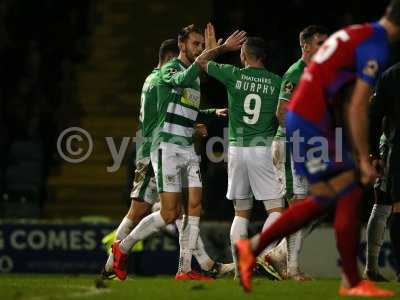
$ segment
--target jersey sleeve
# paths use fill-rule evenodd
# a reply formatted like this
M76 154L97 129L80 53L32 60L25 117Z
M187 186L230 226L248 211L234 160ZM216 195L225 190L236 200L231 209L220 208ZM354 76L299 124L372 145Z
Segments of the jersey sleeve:
M280 88L279 99L280 100L290 101L290 98L292 94L297 83L292 73L287 73L283 76Z
M162 67L161 72L161 77L162 81L170 85L178 87L187 87L192 84L194 80L196 80L200 73L200 66L196 63L191 64L186 70L179 70L182 68L178 64L171 62L173 63L168 63Z
M209 61L207 65L207 72L208 74L216 79L226 85L229 82L233 80L234 73L236 69L237 68L233 66L228 64L219 64L215 62L211 61Z
M358 47L356 51L356 55L357 77L367 82L371 86L375 86L380 74L385 68L388 55L388 51L387 47L384 43L380 43L373 39L369 39Z

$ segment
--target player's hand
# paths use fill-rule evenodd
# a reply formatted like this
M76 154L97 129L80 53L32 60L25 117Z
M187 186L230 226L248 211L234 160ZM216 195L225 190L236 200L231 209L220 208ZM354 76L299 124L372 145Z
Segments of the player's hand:
M205 50L208 50L213 49L221 45L222 43L222 39L216 40L215 30L213 25L209 22L206 27L205 30L204 34L205 42Z
M374 182L378 176L378 172L368 159L361 159L360 162L361 182L365 185L369 184Z
M226 108L222 108L224 109L216 109L215 114L217 115L215 116L222 117L227 117L228 115L228 109Z
M208 136L208 132L207 127L205 124L200 123L195 125L195 134L196 136L204 138Z
M246 38L246 33L245 31L241 31L237 30L229 36L224 43L223 46L224 47L226 51L235 51L240 49L242 45L245 41L247 37Z

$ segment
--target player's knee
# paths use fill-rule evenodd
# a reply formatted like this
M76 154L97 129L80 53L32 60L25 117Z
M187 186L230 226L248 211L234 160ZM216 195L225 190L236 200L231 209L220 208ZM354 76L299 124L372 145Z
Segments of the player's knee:
M161 213L161 215L163 219L166 224L170 224L174 222L178 217L174 211L169 211L167 212Z
M166 209L161 208L161 209L160 213L162 217L166 224L170 224L174 222L180 215L180 209L177 209L175 206L174 208Z
M132 199L131 205L127 215L127 217L135 223L139 223L141 220L143 218L150 213L151 209L151 205L148 203L143 201L139 201L136 199Z
M235 212L246 211L251 211L251 210L253 206L253 199L251 198L249 198L247 199L233 200L233 204L235 211Z
M129 212L127 216L132 222L136 224L140 222L148 213L147 211L141 210L135 210L130 212Z
M263 203L265 208L267 212L283 212L285 206L284 199L280 198L278 199L274 199L264 200Z

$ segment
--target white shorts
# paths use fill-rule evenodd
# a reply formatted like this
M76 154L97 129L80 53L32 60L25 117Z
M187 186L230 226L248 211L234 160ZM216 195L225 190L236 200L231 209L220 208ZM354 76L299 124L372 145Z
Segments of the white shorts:
M200 162L200 157L196 154L193 146L182 146L174 144L162 142L157 149L151 152L151 159L156 178L157 186L159 192L181 192L183 188L202 187L200 168L199 164Z
M136 162L136 167L133 185L130 196L132 198L139 201L144 201L152 205L159 201L159 196L157 190L156 181L154 175L153 168L151 164L150 157L146 157L142 159L137 161Z
M272 162L271 149L272 148L263 146L245 147L229 146L228 155L228 185L227 198L233 200L248 199L254 196L256 200L264 200L281 199L283 196L281 185L276 176Z
M299 196L303 196L308 194L308 184L307 179L303 176L297 175L294 169L294 164L290 152L286 153L285 144L285 140L274 140L272 144L272 150L273 164L284 194L291 200L293 195L294 197ZM286 185L291 183L291 187Z

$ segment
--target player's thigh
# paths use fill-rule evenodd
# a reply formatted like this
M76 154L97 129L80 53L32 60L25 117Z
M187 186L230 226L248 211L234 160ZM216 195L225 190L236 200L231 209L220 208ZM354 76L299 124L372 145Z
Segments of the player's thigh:
M286 160L285 153L285 140L283 139L278 139L273 141L271 146L272 158L274 170L279 181L282 185L282 187L285 191L286 187L286 179L285 164Z
M257 147L247 147L246 152L246 161L250 184L254 197L258 200L281 199L284 195L281 182L277 178L272 161L271 147L263 146Z
M194 188L200 189L200 193L201 193L202 183L202 178L201 174L200 165L201 158L195 153L194 149L188 148L185 156L188 157L185 159L186 163L185 166L182 171L182 186L189 189Z
M177 145L166 143L161 143L157 149L151 153L151 156L156 176L157 188L159 193L165 192L169 192L176 193L181 192L182 185L181 182L181 168L183 160L178 148Z
M228 150L228 183L227 198L231 200L240 199L247 199L252 197L252 193L249 179L247 166L244 151L245 147L238 147L230 146Z
M294 167L294 164L292 158L291 160L291 172L293 184L293 199L303 199L308 193L308 182L306 177L298 175Z
M151 205L155 204L159 200L155 178L152 164L149 157L136 161L136 167L133 185L130 196L132 198L140 201L144 201Z
M182 193L180 192L163 192L161 193L160 194L160 198L161 206L160 213L164 220L167 224L171 223L179 217L181 208L181 201Z

